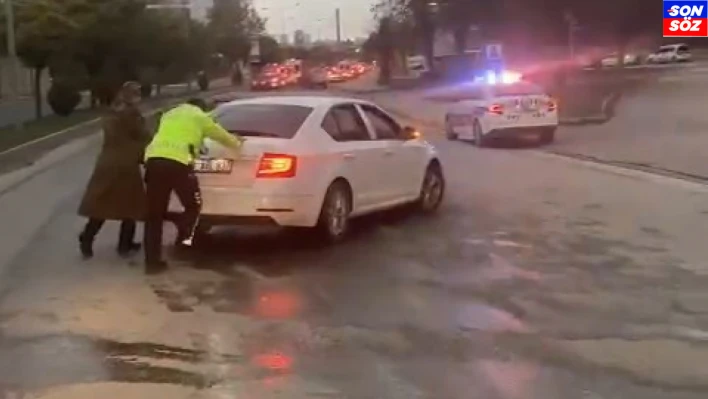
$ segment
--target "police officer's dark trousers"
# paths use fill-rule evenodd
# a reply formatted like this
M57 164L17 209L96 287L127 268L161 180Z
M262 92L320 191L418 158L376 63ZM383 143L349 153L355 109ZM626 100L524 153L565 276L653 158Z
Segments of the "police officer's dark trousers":
M175 192L184 209L183 214L175 221L178 228L178 239L183 240L193 237L201 209L201 194L198 182L192 167L172 160L160 158L151 158L146 163L146 187L148 206L148 212L145 226L144 243L146 266L157 265L163 262L162 253L163 222L166 220L171 193Z

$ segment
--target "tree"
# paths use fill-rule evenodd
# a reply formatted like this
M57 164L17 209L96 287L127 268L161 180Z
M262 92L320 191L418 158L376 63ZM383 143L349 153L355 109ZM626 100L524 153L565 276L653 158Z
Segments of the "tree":
M270 36L262 36L259 41L261 56L261 62L266 63L272 63L279 62L283 61L285 55L280 46L276 40Z
M209 14L209 22L208 27L217 51L227 57L232 64L246 60L249 54L251 38L259 36L264 32L264 21L260 18L250 2L246 0L214 0L214 4Z
M65 3L49 0L31 0L18 9L17 52L23 63L34 70L34 78L33 87L35 102L36 117L40 118L43 113L42 106L43 102L41 80L42 74L46 69L55 55L67 50L71 40L78 28L77 22L69 18L64 8Z
M387 84L390 82L392 71L391 65L393 60L394 41L393 24L393 18L389 17L384 17L380 19L378 29L375 38L377 45L379 57L379 65L380 69L379 84Z
M156 24L168 29L158 21L164 16L146 9L144 0L65 0L67 4L66 10L75 20L80 21L81 28L73 40L73 56L83 64L91 83L92 101L96 95L101 103L110 102L118 86L126 79L137 79L139 66L145 53L161 50L155 42L164 43L159 37L162 31L152 29ZM146 36L146 31L150 31L150 36Z

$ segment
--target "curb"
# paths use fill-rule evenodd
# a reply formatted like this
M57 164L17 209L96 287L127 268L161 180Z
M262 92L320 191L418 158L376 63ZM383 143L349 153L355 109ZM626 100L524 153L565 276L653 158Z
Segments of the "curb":
M636 178L656 183L672 184L674 186L700 193L708 193L708 178L659 168L628 163L616 162L580 154L567 153L559 151L539 150L529 152L532 156L542 158L571 163L576 165L625 177L632 178Z

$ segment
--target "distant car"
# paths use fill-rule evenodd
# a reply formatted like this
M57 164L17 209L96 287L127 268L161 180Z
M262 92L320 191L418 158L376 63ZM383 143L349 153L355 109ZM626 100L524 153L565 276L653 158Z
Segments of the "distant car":
M281 73L277 72L267 72L261 74L257 76L252 80L251 85L252 90L260 91L263 90L276 90L284 87L288 85L289 83L286 77L284 77Z
M329 81L326 69L320 68L310 68L303 76L303 82L305 86L314 88L318 88L327 89Z
M346 81L348 79L347 78L342 72L339 68L333 67L331 67L327 69L328 82L337 83Z
M613 53L599 60L600 66L605 68L618 66L619 62L619 56L617 53ZM629 52L624 55L624 65L637 65L641 63L641 58L638 53L633 52Z
M288 81L280 75L260 75L251 81L251 89L259 91L262 90L275 90L280 89L288 85Z
M691 61L692 57L689 47L685 44L674 44L670 45L661 46L658 51L651 54L647 57L647 63L662 63L685 62Z
M446 137L451 140L472 140L477 147L485 147L491 138L512 138L533 135L543 144L553 143L558 123L558 106L556 101L546 93L541 87L526 81L519 82L507 84L503 83L491 84L485 82L477 83L465 89L447 109L445 120Z
M347 232L350 218L407 204L415 204L420 211L430 214L439 208L444 196L445 180L436 149L422 138L415 129L404 126L373 103L355 99L324 96L275 96L246 99L222 104L213 111L214 118L229 131L237 132L246 139L238 155L210 140L200 152L204 155L194 163L201 187L203 204L200 219L199 234L205 234L214 225L258 224L316 228L329 243L341 240ZM169 208L173 213L181 210L179 203L174 197Z

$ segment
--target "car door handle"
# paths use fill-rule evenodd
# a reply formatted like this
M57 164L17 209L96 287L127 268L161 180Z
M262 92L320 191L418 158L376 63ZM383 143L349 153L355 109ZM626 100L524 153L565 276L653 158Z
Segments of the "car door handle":
M355 155L350 153L344 153L343 156L345 160L351 160L355 159Z
M386 156L390 156L394 154L394 151L390 149L388 149L384 151L384 155Z

